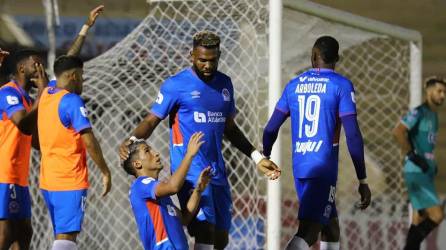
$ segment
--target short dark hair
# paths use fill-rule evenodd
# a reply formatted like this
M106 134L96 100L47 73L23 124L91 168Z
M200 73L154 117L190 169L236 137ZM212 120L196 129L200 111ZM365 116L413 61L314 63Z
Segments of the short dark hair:
M13 74L19 73L18 72L18 64L19 64L26 59L27 59L32 56L41 56L41 53L36 50L30 49L22 49L15 52L12 57L13 69Z
M430 76L432 77L428 77L425 82L425 88L429 88L434 86L438 83L443 85L446 86L446 81L443 79L439 77L435 76Z
M314 45L314 47L319 49L322 58L325 63L335 63L338 61L339 57L338 53L339 51L339 45L338 41L334 38L330 36L320 36L316 41Z
M122 166L123 164L123 168L126 172L128 174L136 177L136 172L132 164L132 163L135 159L134 160L135 156L138 152L139 145L143 144L147 144L146 143L144 140L140 139L133 142L128 146L129 150L129 155L127 159L123 161Z
M220 37L216 34L210 31L204 30L206 31L201 31L194 34L193 39L193 47L195 48L200 46L208 48L219 48L220 44Z
M56 76L60 76L63 72L76 68L83 68L83 61L79 58L80 57L63 55L63 56L58 57L55 62L54 65L53 69Z

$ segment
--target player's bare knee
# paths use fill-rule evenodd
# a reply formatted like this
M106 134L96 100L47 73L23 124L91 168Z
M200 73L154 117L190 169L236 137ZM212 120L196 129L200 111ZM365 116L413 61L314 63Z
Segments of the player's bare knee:
M221 250L226 249L224 248L228 245L229 239L228 232L226 231L220 230L216 230L215 233L215 237L214 242L215 240L214 247L217 250Z
M298 236L306 241L309 246L312 246L318 239L319 234L321 230L321 224L307 221L300 221L298 230L297 235Z
M427 209L427 214L429 218L433 221L438 224L444 219L444 213L440 206L438 206L431 208Z
M10 222L6 220L0 220L0 250L8 250L13 241L12 236L11 228L10 226Z
M328 224L323 227L322 226L321 235L321 239L322 241L331 242L338 242L340 237L340 232L339 223L337 219L337 218L330 220L329 224Z

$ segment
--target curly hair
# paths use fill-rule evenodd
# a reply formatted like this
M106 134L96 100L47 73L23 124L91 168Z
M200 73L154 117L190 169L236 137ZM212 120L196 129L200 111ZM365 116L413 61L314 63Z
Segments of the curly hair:
M206 31L201 31L194 34L193 39L193 47L195 48L200 46L208 48L218 48L220 45L220 37L216 34L210 31L204 30Z

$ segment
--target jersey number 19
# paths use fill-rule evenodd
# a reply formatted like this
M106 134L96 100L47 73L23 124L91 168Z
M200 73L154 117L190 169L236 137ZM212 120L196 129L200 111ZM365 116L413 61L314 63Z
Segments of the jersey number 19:
M302 138L303 130L305 130L305 134L307 138L313 137L317 134L320 111L320 103L321 103L319 95L311 95L307 97L307 99L305 95L298 95L299 113L299 138ZM306 120L305 125L304 124L304 120Z

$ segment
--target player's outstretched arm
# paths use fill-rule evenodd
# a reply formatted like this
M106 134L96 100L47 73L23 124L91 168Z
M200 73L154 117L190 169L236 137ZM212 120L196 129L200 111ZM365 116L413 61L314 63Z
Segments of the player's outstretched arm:
M86 22L82 27L81 30L73 43L67 53L68 56L77 56L79 55L85 40L87 34L89 30L94 24L98 16L102 13L104 9L104 5L100 5L95 8L90 12Z
M398 122L397 126L392 130L394 136L400 147L403 154L407 159L411 161L417 166L424 172L428 172L429 166L425 159L416 153L411 144L409 140L408 132L408 128L401 122Z
M182 214L181 220L183 225L188 225L194 217L197 211L201 197L201 194L207 186L211 179L210 173L212 168L208 167L201 172L197 182L196 186L191 195L187 203L186 208L182 210L181 214Z
M19 111L13 114L11 118L12 121L17 127L21 132L27 135L31 135L35 136L38 144L37 125L37 113L39 100L42 93L44 89L48 83L48 78L43 65L36 62L35 66L37 73L37 78L32 78L31 81L37 86L38 90L37 96L29 113L24 110Z
M94 162L100 170L102 174L103 188L102 196L104 196L110 191L112 183L111 182L111 174L103 156L102 150L91 128L88 128L81 131L81 137L86 147L87 151Z
M145 139L149 138L152 133L161 121L161 119L151 113L149 113L139 124L133 132L131 137L127 139L124 140L121 144L119 150L120 159L123 161L127 159L129 155L129 146L132 142L131 141L132 138L139 139Z
M224 133L227 138L231 143L233 145L242 152L246 155L250 157L254 160L259 171L261 171L263 174L271 179L276 179L280 176L281 172L280 168L273 162L265 157L258 151L254 147L248 140L236 124L233 118L231 117L226 120Z
M371 193L369 187L367 183L366 174L366 170L364 156L364 147L362 135L359 127L356 114L352 114L341 117L341 121L343 125L345 133L348 149L354 165L359 183L358 191L361 197L360 201L356 206L361 209L366 209L370 205L371 199Z
M202 139L204 135L202 132L197 132L192 135L189 141L187 151L179 167L166 182L160 182L157 186L155 192L156 197L160 197L169 196L178 193L183 185L185 180L185 178L191 164L193 158L198 152L201 146L205 142Z

